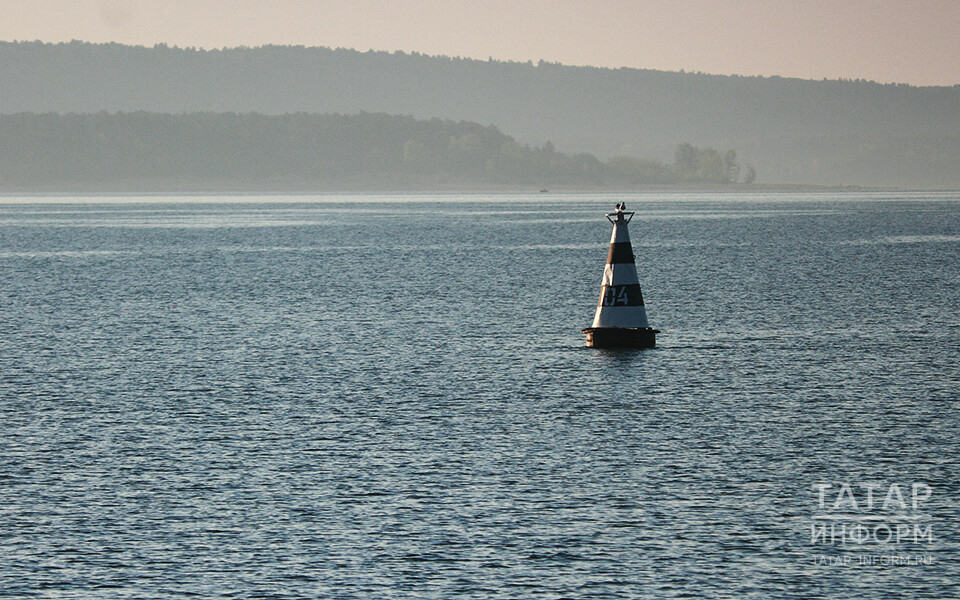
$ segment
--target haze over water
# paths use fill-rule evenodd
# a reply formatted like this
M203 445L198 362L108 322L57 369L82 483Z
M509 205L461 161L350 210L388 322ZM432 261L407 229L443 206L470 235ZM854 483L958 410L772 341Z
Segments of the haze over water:
M960 196L955 193L668 194L56 197L0 198L0 597L75 598L715 598L946 598L958 596L958 390L960 380ZM580 330L592 321L610 232L603 214L622 201L637 214L629 226L651 325L661 330L657 350L611 352L586 349ZM874 538L840 545L810 533L830 521L869 525ZM920 523L929 536L886 542L875 524ZM876 486L874 506L867 506L863 484ZM847 483L858 505L837 497Z

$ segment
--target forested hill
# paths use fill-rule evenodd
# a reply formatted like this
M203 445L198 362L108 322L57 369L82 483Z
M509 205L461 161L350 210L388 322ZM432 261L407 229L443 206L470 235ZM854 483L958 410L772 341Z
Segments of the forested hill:
M493 127L471 123L367 113L352 115L298 113L283 115L216 113L167 114L102 112L68 115L23 113L0 116L0 190L32 189L50 191L71 190L224 190L415 189L504 186L534 188L550 185L626 188L651 184L752 182L754 176L750 167L741 171L735 152L679 145L672 165L619 157L602 162L590 154L567 155L556 151L550 143L537 147L521 144Z
M160 46L148 48L106 44L0 43L0 113L45 112L147 111L173 113L200 111L277 114L298 112L355 114L361 111L467 121L496 126L526 144L541 146L550 140L560 152L590 152L602 159L623 156L670 160L678 143L737 149L743 162L755 163L762 182L943 187L960 186L960 86L923 88L858 81L809 81L779 78L745 77L457 59L410 54L277 46L204 51Z

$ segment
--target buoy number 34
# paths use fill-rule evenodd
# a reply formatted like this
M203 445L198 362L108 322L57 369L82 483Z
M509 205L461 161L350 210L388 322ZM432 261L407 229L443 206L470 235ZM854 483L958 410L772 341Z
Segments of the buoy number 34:
M636 305L642 305L642 297L639 293L639 286L635 285L615 285L611 286L605 286L601 298L601 306L614 306L621 305L625 306ZM638 296L635 299L634 295Z

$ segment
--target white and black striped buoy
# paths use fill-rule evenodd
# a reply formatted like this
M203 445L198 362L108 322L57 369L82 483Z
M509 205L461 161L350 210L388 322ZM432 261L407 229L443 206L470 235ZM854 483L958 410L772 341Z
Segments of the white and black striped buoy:
M587 347L604 348L608 347L653 348L656 344L656 334L660 332L649 327L628 230L628 224L635 213L625 211L625 203L618 203L615 212L605 215L614 226L602 280L600 296L593 324L582 331L586 336Z

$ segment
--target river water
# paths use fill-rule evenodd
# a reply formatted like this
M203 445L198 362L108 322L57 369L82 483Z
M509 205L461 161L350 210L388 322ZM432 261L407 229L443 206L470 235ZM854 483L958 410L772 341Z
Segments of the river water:
M1 197L0 222L0 597L35 598L960 598L960 193L844 193L693 193L635 194ZM630 228L650 323L662 331L654 351L587 350L579 330L592 322L610 233L604 214L621 201L637 213Z

